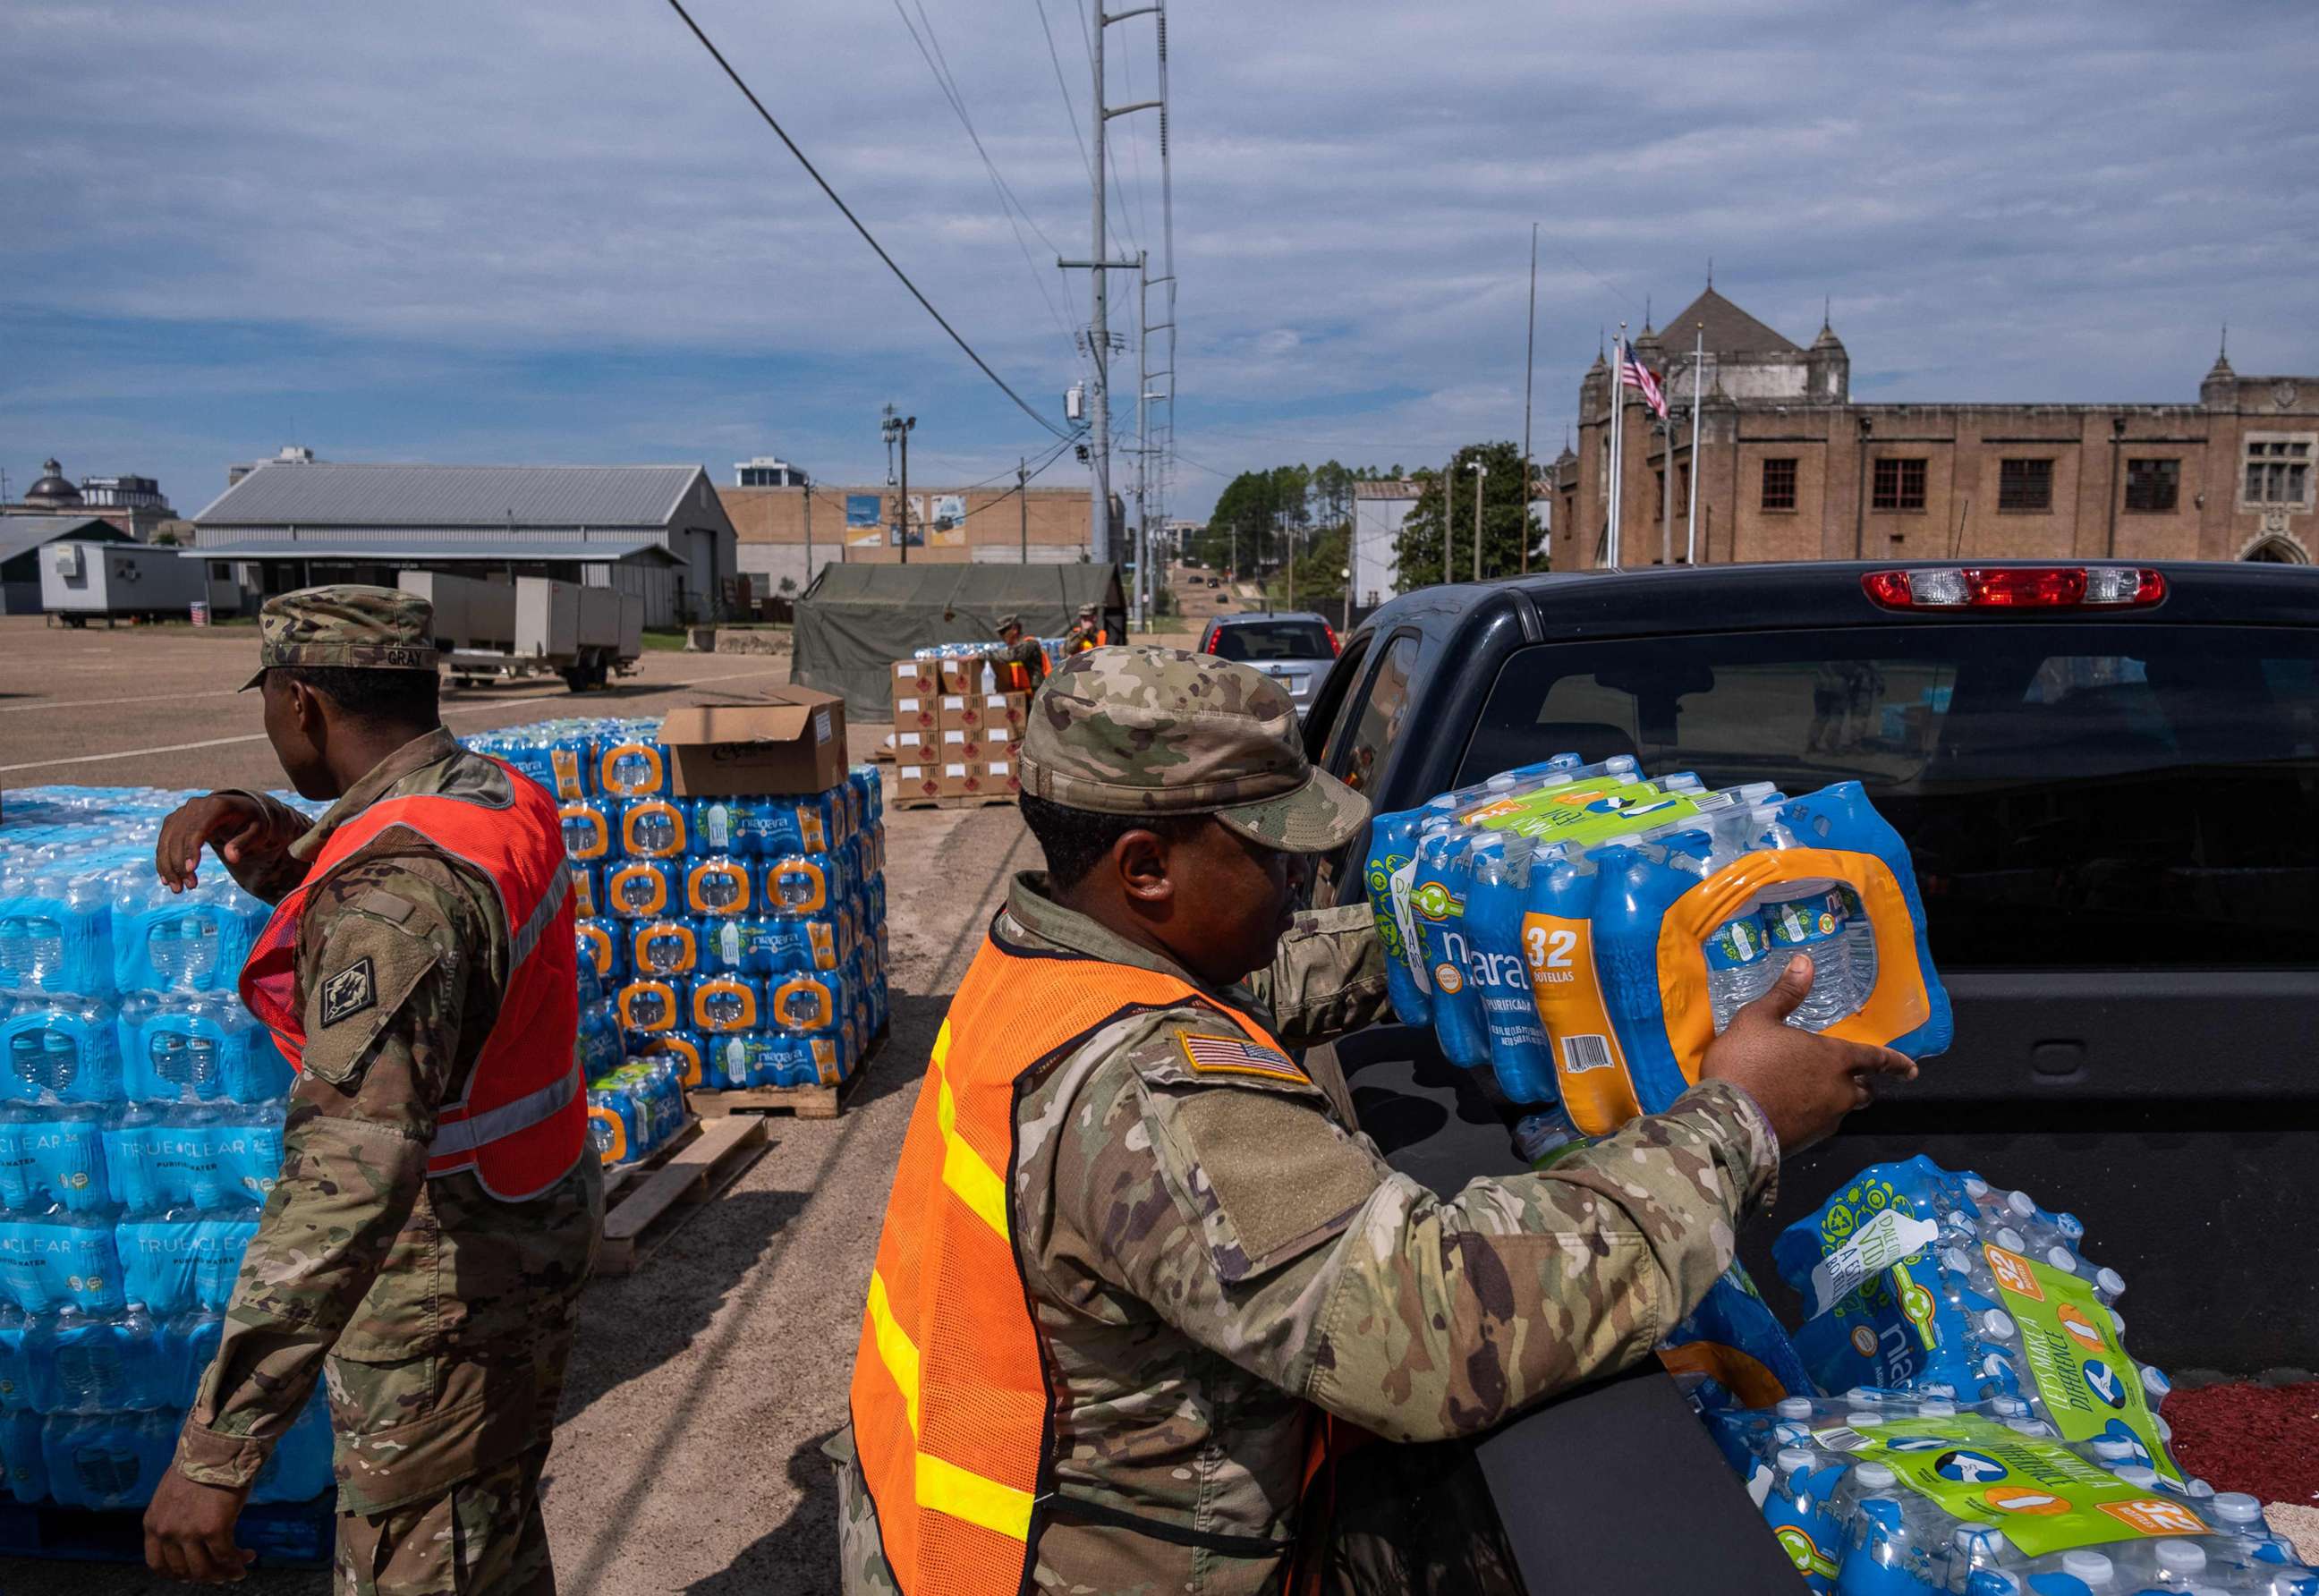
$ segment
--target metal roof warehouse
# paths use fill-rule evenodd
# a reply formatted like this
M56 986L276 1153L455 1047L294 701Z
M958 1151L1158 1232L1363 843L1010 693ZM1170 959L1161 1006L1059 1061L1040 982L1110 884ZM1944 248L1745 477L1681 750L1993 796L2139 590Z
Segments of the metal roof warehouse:
M186 556L238 565L242 582L268 595L322 582L365 582L392 586L402 570L446 570L474 576L541 575L635 593L645 601L645 625L660 627L714 618L726 582L735 573L735 534L707 473L699 465L513 466L343 464L284 459L251 470L194 518L194 541Z

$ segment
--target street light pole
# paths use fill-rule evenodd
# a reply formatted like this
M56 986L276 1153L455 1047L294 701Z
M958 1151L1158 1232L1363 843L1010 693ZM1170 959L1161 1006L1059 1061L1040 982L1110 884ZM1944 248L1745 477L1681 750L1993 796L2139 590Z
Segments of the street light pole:
M1446 585L1454 581L1454 522L1452 518L1456 463L1454 456L1442 476L1444 490L1443 523L1444 538L1442 582Z
M1483 579L1482 562L1482 516L1488 468L1485 464L1477 461L1468 463L1468 468L1477 473L1474 523L1472 579L1477 582Z

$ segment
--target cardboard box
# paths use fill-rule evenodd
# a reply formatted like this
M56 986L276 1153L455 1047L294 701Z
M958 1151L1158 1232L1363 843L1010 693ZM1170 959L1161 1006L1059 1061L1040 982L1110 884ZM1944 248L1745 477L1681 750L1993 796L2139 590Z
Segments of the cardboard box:
M934 762L935 740L938 735L917 728L898 727L893 735L893 747L896 762L901 765L920 765Z
M970 731L980 726L979 695L944 694L936 700L939 726L943 730L964 729Z
M979 773L982 779L981 790L987 794L1004 793L1019 798L1020 784L1012 758L986 758L979 767Z
M952 763L973 763L983 758L979 735L976 731L961 728L947 728L933 735L935 762L947 765Z
M1018 740L1027 723L1030 697L1029 693L993 693L981 696L981 719L985 726L1005 726L1012 729L1015 740Z
M938 661L913 659L897 662L892 668L892 692L895 697L924 698L936 696L941 690Z
M940 796L939 767L932 763L914 764L898 763L895 769L897 799L918 799Z
M952 797L970 796L979 789L979 779L975 762L962 761L955 762L946 762L936 767L938 796Z
M980 690L984 663L979 659L947 659L936 662L940 667L940 693L946 696L975 694Z
M836 696L792 684L765 690L756 702L685 706L670 710L661 726L660 738L669 748L672 790L686 797L813 793L834 788L846 780L848 759L844 700Z
M898 696L893 704L894 722L898 732L908 728L932 733L939 728L938 699L933 696Z
M1012 758L1020 734L1013 727L1002 722L984 725L975 735L985 760Z

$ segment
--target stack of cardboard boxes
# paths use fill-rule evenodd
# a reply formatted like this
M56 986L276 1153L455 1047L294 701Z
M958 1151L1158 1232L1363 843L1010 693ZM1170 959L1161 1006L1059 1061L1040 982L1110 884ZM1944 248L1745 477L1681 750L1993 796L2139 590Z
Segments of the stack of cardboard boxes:
M903 807L927 806L947 798L983 802L1012 800L1020 793L1015 759L1028 712L1029 694L983 691L984 667L979 660L912 660L897 662L893 667L895 802Z

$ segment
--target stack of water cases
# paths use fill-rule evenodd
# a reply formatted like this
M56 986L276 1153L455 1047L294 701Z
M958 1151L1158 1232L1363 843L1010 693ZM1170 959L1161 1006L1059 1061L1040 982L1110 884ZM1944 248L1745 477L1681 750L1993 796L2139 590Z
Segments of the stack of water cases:
M721 1089L841 1084L887 1026L883 789L874 767L857 767L844 783L818 794L687 798L672 794L668 754L651 721L563 721L528 726L471 741L547 786L558 798L579 906L582 1060L591 1084L591 1132L607 1164L628 1163L651 1152L684 1122L683 1088Z
M1541 1166L1640 1114L1665 1110L1698 1078L1701 1058L1739 1006L1763 994L1792 953L1812 959L1815 985L1790 1023L1925 1055L1947 1046L1950 1007L1932 966L1907 850L1854 782L1791 799L1764 783L1715 790L1688 771L1649 778L1631 757L1591 763L1565 753L1374 821L1366 878L1398 1017L1431 1027L1453 1064L1488 1070L1502 1095L1527 1111L1516 1131L1524 1155ZM1736 1265L1662 1345L1661 1355L1710 1406L1755 1406L1813 1390L1801 1358L1746 1274Z
M149 1498L219 1339L243 1252L279 1169L290 1069L234 991L239 969L269 910L237 889L215 859L205 859L196 889L172 894L154 878L153 852L159 820L191 794L150 789L51 788L11 793L0 835L0 1457L14 1500L92 1509L138 1508ZM327 1411L319 1397L302 1412L255 1487L254 1501L307 1501L331 1484Z
M1812 959L1815 986L1791 1023L1926 1056L1948 1045L1951 1014L1924 939L1923 915L1905 845L1853 781L1791 799L1764 784L1711 790L1689 772L1647 778L1629 757L1590 764L1567 753L1375 820L1366 874L1396 1013L1405 1023L1431 1025L1453 1064L1488 1068L1508 1099L1540 1109L1543 1137L1559 1123L1598 1136L1639 1114L1665 1110L1696 1078L1701 1056L1739 1006L1763 994L1794 953Z

